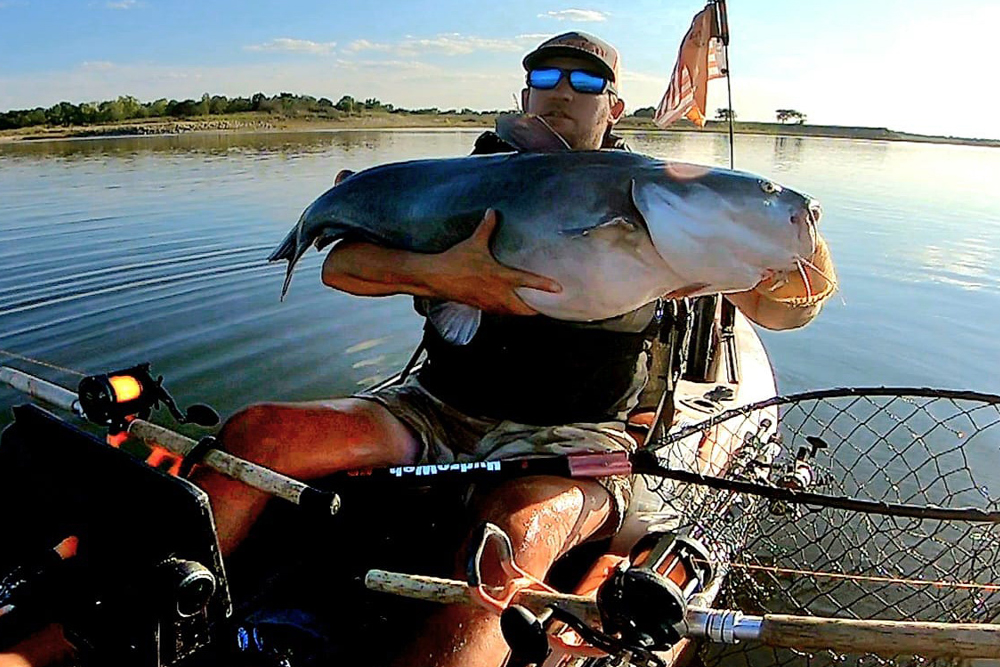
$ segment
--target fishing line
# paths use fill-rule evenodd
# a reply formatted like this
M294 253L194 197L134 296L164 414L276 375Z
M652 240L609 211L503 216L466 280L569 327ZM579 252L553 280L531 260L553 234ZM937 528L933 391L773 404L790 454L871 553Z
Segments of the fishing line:
M0 355L8 356L17 359L30 363L36 364L40 366L63 372L80 377L85 377L87 374L74 370L37 359L18 354L4 349L0 349Z

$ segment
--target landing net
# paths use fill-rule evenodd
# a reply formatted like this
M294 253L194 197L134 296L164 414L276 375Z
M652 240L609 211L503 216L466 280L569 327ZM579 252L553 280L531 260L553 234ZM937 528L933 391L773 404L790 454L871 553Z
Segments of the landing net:
M645 476L644 481L682 520L678 530L699 536L716 553L719 590L712 607L739 609L748 614L779 613L865 619L953 622L994 622L1000 611L1000 396L926 389L876 388L822 391L781 398L723 414L698 428L654 442L651 448L665 467L703 473L703 484ZM910 655L894 658L774 649L746 643L733 646L711 645L703 650L706 665L928 664L934 662ZM705 435L735 434L737 447L727 465L713 464L705 454ZM749 482L773 496L775 489L791 489L813 494L806 503L791 491L780 491L777 498L719 488L725 480Z

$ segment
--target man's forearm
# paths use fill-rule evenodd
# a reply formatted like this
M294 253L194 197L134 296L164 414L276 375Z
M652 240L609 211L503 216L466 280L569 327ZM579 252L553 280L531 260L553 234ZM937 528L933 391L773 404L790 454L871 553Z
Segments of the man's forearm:
M404 293L419 296L435 296L427 282L427 277L433 271L429 265L430 255L381 247L373 244L358 242L343 242L330 251L323 264L322 277L324 284L342 291L361 296L385 296Z

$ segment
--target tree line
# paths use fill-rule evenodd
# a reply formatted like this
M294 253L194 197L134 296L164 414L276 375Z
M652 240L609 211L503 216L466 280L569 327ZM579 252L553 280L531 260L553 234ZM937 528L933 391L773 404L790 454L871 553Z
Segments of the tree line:
M397 108L373 97L360 101L346 94L336 103L325 97L318 98L284 92L271 97L259 92L249 97L228 98L224 96L204 94L199 100L187 99L181 101L163 98L149 102L142 102L132 96L121 96L114 100L76 104L61 102L48 108L21 109L0 113L0 129L17 129L42 125L60 126L100 124L152 118L172 118L181 119L248 112L262 112L285 116L327 116L332 117L369 112L424 114L442 113L438 108L410 109ZM448 110L443 113L485 114L498 112L478 112L470 109Z
M779 109L775 111L776 120L780 123L783 124L789 121L794 121L798 124L804 124L807 118L807 114L791 109ZM735 120L737 115L734 110L727 108L717 108L715 118L722 121ZM636 110L631 114L633 117L646 118L652 118L655 114L655 107L644 107Z
M500 113L496 110L478 111L467 108L442 110L436 108L406 109L383 103L375 98L357 100L349 95L343 95L336 103L325 97L320 98L283 92L271 97L259 92L249 97L228 98L222 95L203 94L199 100L189 99L179 101L163 98L144 103L132 96L120 96L114 100L74 104L64 101L47 108L13 110L0 113L0 130L15 129L44 125L55 126L88 125L157 118L174 118L179 119L250 112L261 112L289 117L300 116L316 116L335 117L372 112L419 114L440 114L487 115ZM796 121L800 124L805 123L806 115L795 110L780 109L775 111L778 122ZM643 107L633 112L631 116L651 118L655 112L655 107ZM736 112L720 108L715 115L720 120L736 119Z

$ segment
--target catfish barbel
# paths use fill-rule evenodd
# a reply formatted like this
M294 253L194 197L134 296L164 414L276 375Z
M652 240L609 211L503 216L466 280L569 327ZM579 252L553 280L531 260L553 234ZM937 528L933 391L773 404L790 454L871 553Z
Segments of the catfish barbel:
M489 245L498 263L554 279L564 288L558 294L525 287L516 289L519 298L541 314L563 320L592 322L621 316L658 298L747 291L768 278L802 271L815 249L820 207L814 200L754 174L659 160L630 152L606 150L541 153L506 153L446 159L428 159L381 165L356 173L323 194L311 204L269 259L289 261L282 297L286 294L295 264L312 244L319 249L342 237L420 253L440 253L471 236L489 208L495 209L500 220ZM428 315L445 338L459 344L469 341L478 326L480 311L470 306L449 303Z

